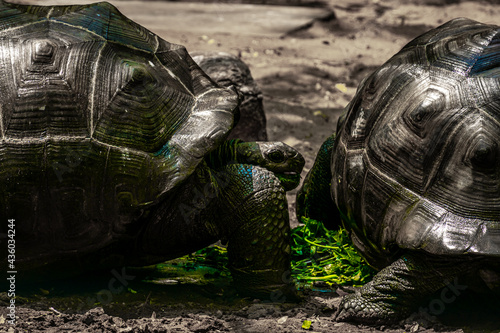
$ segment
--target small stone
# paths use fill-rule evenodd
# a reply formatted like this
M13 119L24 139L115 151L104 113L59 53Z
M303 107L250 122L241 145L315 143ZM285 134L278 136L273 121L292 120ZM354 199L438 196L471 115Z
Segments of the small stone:
M257 319L266 316L268 313L267 309L263 308L260 304L253 304L248 310L248 318L251 319Z
M92 324L95 320L94 318L100 317L101 316L105 314L105 313L102 307L98 307L91 309L85 313L82 317L82 322L88 325Z
M110 322L118 327L122 327L126 326L125 322L122 318L118 317L111 317L110 320Z

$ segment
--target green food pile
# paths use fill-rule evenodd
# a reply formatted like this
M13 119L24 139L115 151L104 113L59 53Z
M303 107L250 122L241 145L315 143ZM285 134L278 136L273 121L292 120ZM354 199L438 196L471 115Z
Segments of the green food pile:
M303 225L292 230L292 274L301 288L313 288L319 281L331 287L338 285L345 285L360 286L370 281L376 271L370 267L354 248L346 230L342 228L336 231L326 229L322 222L307 218L302 218Z
M321 289L329 288L340 285L348 285L359 286L365 284L371 279L375 272L354 249L346 230L342 228L337 231L326 229L322 223L313 219L303 218L304 224L292 230L291 238L292 260L292 277L301 289L312 289L322 285ZM211 267L220 271L222 275L229 275L227 252L225 248L220 246L211 246L176 260L183 263L186 270L193 269L200 266Z

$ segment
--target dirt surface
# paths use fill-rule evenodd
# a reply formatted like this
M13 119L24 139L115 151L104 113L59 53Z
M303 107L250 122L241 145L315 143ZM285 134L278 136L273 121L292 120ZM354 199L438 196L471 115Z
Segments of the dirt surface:
M336 15L284 34L278 38L266 36L238 36L231 33L231 26L223 33L200 34L188 31L170 36L168 41L185 45L189 51L224 51L239 55L249 66L263 93L269 139L284 141L300 150L306 159L304 174L311 168L316 153L323 140L335 130L336 122L343 109L352 97L360 81L414 37L455 17L466 17L486 23L498 23L500 6L494 1L424 0L412 1L406 0L331 0L326 2L284 1L280 4L311 4L331 10ZM265 300L242 299L235 296L228 277L215 278L203 285L172 281L160 286L144 282L144 272L123 273L107 272L98 276L88 276L76 281L18 289L15 326L8 324L9 299L5 292L0 295L0 332L276 332L500 332L499 305L492 306L473 295L462 295L439 316L431 317L424 311L392 327L371 327L336 322L331 318L343 292L329 293L312 292L305 294L305 300L298 304ZM290 213L293 218L293 193L290 193ZM311 327L307 329L302 327L305 321L311 321ZM292 226L298 225L296 219L291 219ZM111 281L122 283L117 288Z

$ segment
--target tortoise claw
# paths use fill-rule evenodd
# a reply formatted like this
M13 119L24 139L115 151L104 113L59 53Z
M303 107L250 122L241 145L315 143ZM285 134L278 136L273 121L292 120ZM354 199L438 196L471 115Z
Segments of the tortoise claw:
M387 307L387 305L382 302L378 302L370 301L365 297L358 293L355 294L345 295L333 317L336 321L349 322L357 322L371 324L386 324L389 322L394 322L396 318L396 314Z

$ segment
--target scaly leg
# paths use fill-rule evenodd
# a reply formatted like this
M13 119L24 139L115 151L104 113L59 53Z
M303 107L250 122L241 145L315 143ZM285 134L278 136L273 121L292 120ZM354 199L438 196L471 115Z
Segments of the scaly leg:
M285 192L278 179L272 172L257 166L242 164L232 164L224 167L222 171L229 176L227 185L221 189L220 212L216 218L228 240L228 252L231 270L236 288L243 294L258 298L263 298L273 301L296 301L295 290L289 278L290 274L290 232L288 208Z
M441 288L448 285L451 293L465 289L467 287L457 283L457 277L464 276L478 269L479 261L466 258L444 258L421 253L410 253L403 256L392 264L382 270L367 284L354 294L345 296L336 312L336 321L353 321L373 324L388 323L394 322L404 318L421 305L422 301Z

